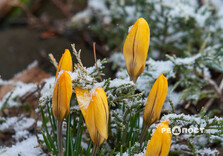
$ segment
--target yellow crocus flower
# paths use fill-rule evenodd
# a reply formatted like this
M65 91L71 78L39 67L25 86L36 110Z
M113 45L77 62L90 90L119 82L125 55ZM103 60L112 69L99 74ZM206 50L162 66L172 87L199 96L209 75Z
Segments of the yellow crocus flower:
M169 121L163 121L158 127L155 131L151 139L148 144L146 151L146 156L167 156L170 150L171 142L171 131L168 125L169 123Z
M54 89L52 100L52 109L54 117L58 120L57 123L57 134L58 152L58 156L63 156L62 137L62 123L64 118L68 116L70 109L70 102L72 94L72 81L70 75L65 71L63 71L63 72L59 77L56 82Z
M150 40L150 29L148 24L144 18L139 18L135 23L128 34L125 41L123 49L123 53L126 63L127 70L131 80L133 80L136 84L137 79L141 74L144 70L148 52Z
M65 51L60 60L58 65L55 78L57 78L59 72L63 70L68 71L72 71L73 66L72 63L72 59L70 51L67 49L65 49Z
M72 81L70 75L66 72L64 71L57 80L56 85L55 84L52 100L52 108L54 117L61 121L67 116L68 116L70 108L70 101L72 93Z
M167 80L163 74L161 74L155 82L154 85L153 85L148 97L147 100L144 111L144 120L146 123L146 124L150 126L150 125L158 120L159 120L160 115L162 108L163 105L166 97L168 88L168 84Z
M76 87L75 89L77 100L85 120L86 125L93 143L95 144L93 145L100 146L108 137L108 124L109 112L107 98L106 94L103 89L104 88L98 87L94 90L91 91L83 89Z

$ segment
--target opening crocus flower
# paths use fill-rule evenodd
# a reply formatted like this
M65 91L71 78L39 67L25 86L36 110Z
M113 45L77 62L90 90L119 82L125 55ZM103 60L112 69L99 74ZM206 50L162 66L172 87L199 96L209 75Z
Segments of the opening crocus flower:
M168 83L166 78L162 73L155 82L154 85L153 85L148 97L147 100L144 111L144 119L147 125L149 125L149 126L156 121L159 120L160 114L166 97L168 89Z
M86 125L93 143L95 147L99 147L108 137L108 126L109 112L107 98L106 94L103 89L104 88L98 87L94 90L93 88L92 91L86 90L77 87L75 88L77 100L85 120ZM95 154L98 153L96 149Z
M65 51L60 60L58 65L56 74L55 79L57 78L59 72L63 70L68 71L72 71L73 66L72 63L72 58L69 50L67 49L65 49Z
M155 131L151 139L148 144L146 151L146 156L167 156L170 150L171 142L171 131L168 125L169 123L169 121L163 121L158 127Z
M54 117L61 121L67 116L68 116L70 108L70 101L72 93L72 81L70 76L67 72L63 71L63 72L58 79L54 88L54 90L52 100L52 105L53 113Z
M123 53L126 63L127 70L131 80L133 80L136 84L136 82L138 78L144 70L150 41L150 31L149 26L145 19L143 18L139 18L135 23L128 34L125 41L123 49Z

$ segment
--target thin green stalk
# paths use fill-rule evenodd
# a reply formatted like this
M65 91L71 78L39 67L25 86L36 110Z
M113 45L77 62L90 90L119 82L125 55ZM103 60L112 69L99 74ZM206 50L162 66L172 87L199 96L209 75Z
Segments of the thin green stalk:
M90 151L92 146L92 142L91 140L89 144L85 155L88 156L90 156Z
M69 151L70 147L70 122L71 118L70 115L68 115L67 120L67 127L66 140L66 156L69 156L70 154L70 149Z
M143 127L139 140L140 146L140 150L142 148L142 144L145 140L146 135L147 133L147 131L149 127L146 123L143 125Z
M120 156L124 155L123 154L123 146L121 144L120 151Z
M96 156L99 149L99 146L95 144L93 144L93 149L91 155L92 156Z
M70 126L70 132L71 130L70 136L69 140L70 138L70 155L73 156L74 156L74 152L73 141L73 137L72 128Z
M129 141L129 154L128 152L129 156L133 155L131 153L131 141Z
M59 153L58 156L63 156L63 152L62 137L62 121L58 120L57 125L57 136L58 150Z

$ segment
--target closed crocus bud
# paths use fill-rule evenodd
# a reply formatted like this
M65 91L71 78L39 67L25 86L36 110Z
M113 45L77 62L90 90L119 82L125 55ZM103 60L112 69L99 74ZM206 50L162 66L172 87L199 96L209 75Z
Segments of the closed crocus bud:
M149 26L145 19L143 18L139 18L135 23L128 34L125 41L123 49L123 53L126 63L127 70L131 80L135 81L136 83L137 79L141 74L144 70L145 65L147 57L148 49L149 49L150 37L150 31Z
M65 49L65 51L60 60L58 65L56 74L55 78L57 78L59 72L63 70L66 71L72 71L72 67L73 69L72 64L72 58L69 50L67 49Z
M155 131L151 139L148 144L146 151L146 156L167 156L170 150L171 142L171 131L168 125L169 123L169 121L163 121L158 127Z
M148 97L147 100L144 111L144 120L146 123L146 124L150 126L153 123L158 120L159 120L160 115L162 108L163 105L166 97L168 88L168 84L167 80L163 74L161 74L155 82L154 85L153 85Z
M93 145L100 146L108 137L108 124L109 112L107 98L106 94L103 89L104 88L98 87L94 90L88 91L90 90L86 90L76 87L75 89L77 100L85 120L86 125L93 143L95 144Z
M70 108L70 101L72 93L72 83L70 75L66 72L64 71L57 80L56 85L55 84L52 100L52 108L54 117L61 121L67 116L68 116Z

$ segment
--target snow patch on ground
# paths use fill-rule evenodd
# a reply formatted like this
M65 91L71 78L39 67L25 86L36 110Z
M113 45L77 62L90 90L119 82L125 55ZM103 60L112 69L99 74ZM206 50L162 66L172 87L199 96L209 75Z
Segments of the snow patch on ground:
M1 80L0 83L0 85L5 84L11 84L9 83L16 85L16 88L12 91L7 93L0 102L0 110L3 107L11 107L18 106L22 103L19 100L19 98L25 95L26 93L31 92L32 92L37 89L37 85L33 83L30 83L26 84L28 83L18 82L14 83L11 81L8 82L6 81Z
M41 103L46 100L52 97L53 93L53 90L55 82L55 77L51 77L49 78L44 80L45 82L45 84L40 93L41 93L41 96L39 100L40 102Z
M14 130L13 131L16 133L12 136L16 141L20 141L18 140L26 138L31 134L27 130L31 129L34 124L35 120L31 118L22 117L22 116L20 117L10 117L6 118L2 117L0 119L1 120L6 122L3 122L0 126L0 131L5 132Z
M36 147L38 144L36 137L37 136L32 136L27 139L21 142L16 143L16 145L11 146L13 147L9 147L3 148L5 147L0 147L0 156L15 156L19 155L26 156L36 156L41 154L41 152L43 156L46 156L46 154L44 154L40 147Z

